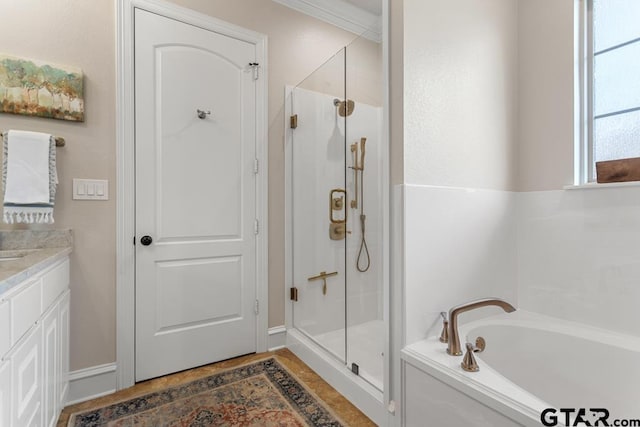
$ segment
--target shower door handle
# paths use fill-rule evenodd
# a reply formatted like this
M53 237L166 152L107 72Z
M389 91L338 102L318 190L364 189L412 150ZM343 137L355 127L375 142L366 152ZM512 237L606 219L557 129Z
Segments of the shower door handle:
M326 295L327 291L327 287L326 278L338 275L338 274L337 270L336 272L327 273L324 271L319 274L320 275L313 276L308 278L308 281L322 280L323 281L323 285L322 289L323 295Z

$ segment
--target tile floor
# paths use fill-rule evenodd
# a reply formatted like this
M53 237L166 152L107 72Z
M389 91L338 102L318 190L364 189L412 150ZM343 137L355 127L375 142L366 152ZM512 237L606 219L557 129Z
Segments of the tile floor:
M211 375L221 370L263 358L267 355L273 355L281 363L294 373L298 379L302 382L332 409L348 426L361 427L375 426L375 424L292 353L287 349L282 349L274 352L249 355L209 365L139 383L132 387L120 391L113 394L67 407L63 410L56 427L66 427L71 413L84 411L113 403L165 388L185 383L195 379Z

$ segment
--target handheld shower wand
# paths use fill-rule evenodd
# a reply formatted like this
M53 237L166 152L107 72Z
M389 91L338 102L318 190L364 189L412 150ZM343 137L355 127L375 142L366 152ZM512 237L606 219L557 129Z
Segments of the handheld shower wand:
M363 195L364 193L364 169L365 149L366 139L364 136L360 141L360 163L358 168L357 165L357 152L356 155L356 168L355 172L356 178L359 170L361 174L360 193L360 200L361 212L360 216L361 234L362 232L360 247L356 263L356 267L359 272L366 272L370 267L370 256L365 235L366 216L364 212L364 199ZM363 255L366 263L363 267L360 266Z

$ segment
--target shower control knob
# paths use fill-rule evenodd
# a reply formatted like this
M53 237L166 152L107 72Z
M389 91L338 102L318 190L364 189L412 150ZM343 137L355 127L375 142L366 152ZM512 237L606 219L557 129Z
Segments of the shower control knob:
M140 240L141 244L145 246L147 246L151 244L153 240L152 240L151 236L145 235Z

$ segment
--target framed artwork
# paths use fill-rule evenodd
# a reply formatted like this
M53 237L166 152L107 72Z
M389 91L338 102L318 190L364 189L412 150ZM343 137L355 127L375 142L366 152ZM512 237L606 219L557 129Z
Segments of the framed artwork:
M84 122L84 114L83 72L78 68L59 65L28 59L12 57L0 53L0 112L64 120Z

